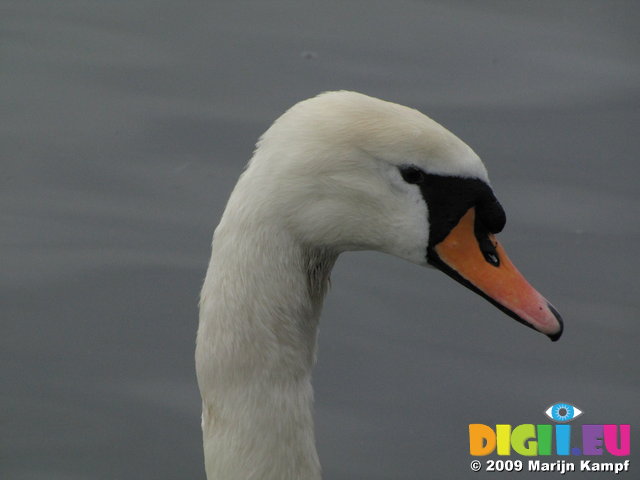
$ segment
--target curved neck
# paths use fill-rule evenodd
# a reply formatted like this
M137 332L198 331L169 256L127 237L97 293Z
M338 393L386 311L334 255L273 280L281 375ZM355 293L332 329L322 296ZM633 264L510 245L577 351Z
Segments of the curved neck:
M209 480L260 479L320 479L320 469L315 447L312 412L311 370L315 360L317 325L330 271L337 256L322 252L307 250L284 231L267 225L242 229L237 223L231 231L222 221L214 236L212 258L202 291L196 353L197 374L203 402L203 431L206 471Z

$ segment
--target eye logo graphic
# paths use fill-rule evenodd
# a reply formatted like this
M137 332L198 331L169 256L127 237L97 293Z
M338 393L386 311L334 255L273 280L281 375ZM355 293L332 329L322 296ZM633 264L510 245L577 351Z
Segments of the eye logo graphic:
M544 412L549 418L556 422L560 423L564 423L572 421L583 413L580 409L573 405L566 403L559 402L552 405Z
M554 455L561 456L599 456L605 454L616 456L630 456L630 424L596 424L572 425L568 423L585 413L575 405L565 402L558 402L549 406L543 413L556 424L535 424L529 423L517 425L505 424L497 424L493 426L482 424L469 424L469 451L472 456L486 456L495 453L500 456L509 456L514 452L525 457Z

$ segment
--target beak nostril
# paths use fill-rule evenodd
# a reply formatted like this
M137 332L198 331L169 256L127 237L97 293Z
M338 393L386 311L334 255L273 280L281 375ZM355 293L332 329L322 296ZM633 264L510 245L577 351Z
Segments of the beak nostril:
M475 216L474 223L474 233L478 243L478 245L487 263L495 267L500 267L500 259L497 250L497 242L486 226L480 218L480 216Z
M485 260L486 258L487 262L494 266L499 266L500 262L497 253L489 252L484 252Z
M481 252L486 261L491 265L495 267L500 267L500 258L496 247L498 246L494 242L490 236L489 236L479 228L476 228L476 238Z

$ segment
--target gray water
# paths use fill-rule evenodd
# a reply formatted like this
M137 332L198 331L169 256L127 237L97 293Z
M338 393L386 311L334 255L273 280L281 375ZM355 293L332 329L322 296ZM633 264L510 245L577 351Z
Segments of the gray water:
M438 272L375 253L347 253L337 262L321 325L319 359L315 372L317 439L326 479L343 480L489 478L469 471L468 423L551 423L542 412L555 401L571 401L586 413L576 423L631 423L633 452L638 444L640 306L638 285L640 233L639 152L640 65L637 3L612 1L515 2L503 1L275 1L271 2L67 1L4 0L0 17L0 90L2 97L0 180L0 478L13 480L140 479L204 479L199 422L200 406L193 365L198 293L208 260L211 233L259 134L291 104L326 90L351 89L419 108L458 134L485 159L497 195L508 212L508 225L500 237L519 269L563 312L566 335L556 344L517 323ZM494 474L504 478L538 478L543 474ZM568 478L611 478L611 474L577 474Z

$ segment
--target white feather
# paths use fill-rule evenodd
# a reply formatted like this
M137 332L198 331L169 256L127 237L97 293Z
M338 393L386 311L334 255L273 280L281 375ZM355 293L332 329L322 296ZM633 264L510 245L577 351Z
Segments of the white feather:
M478 156L452 133L418 111L353 92L329 92L294 105L263 134L245 172L241 175L213 237L211 260L201 294L200 317L196 352L197 374L203 402L202 422L206 471L209 480L311 480L321 478L313 434L311 371L315 358L317 326L331 268L340 252L363 249L379 250L424 266L429 232L427 207L417 187L403 182L397 167L411 163L431 173L480 178L488 182L486 171Z

